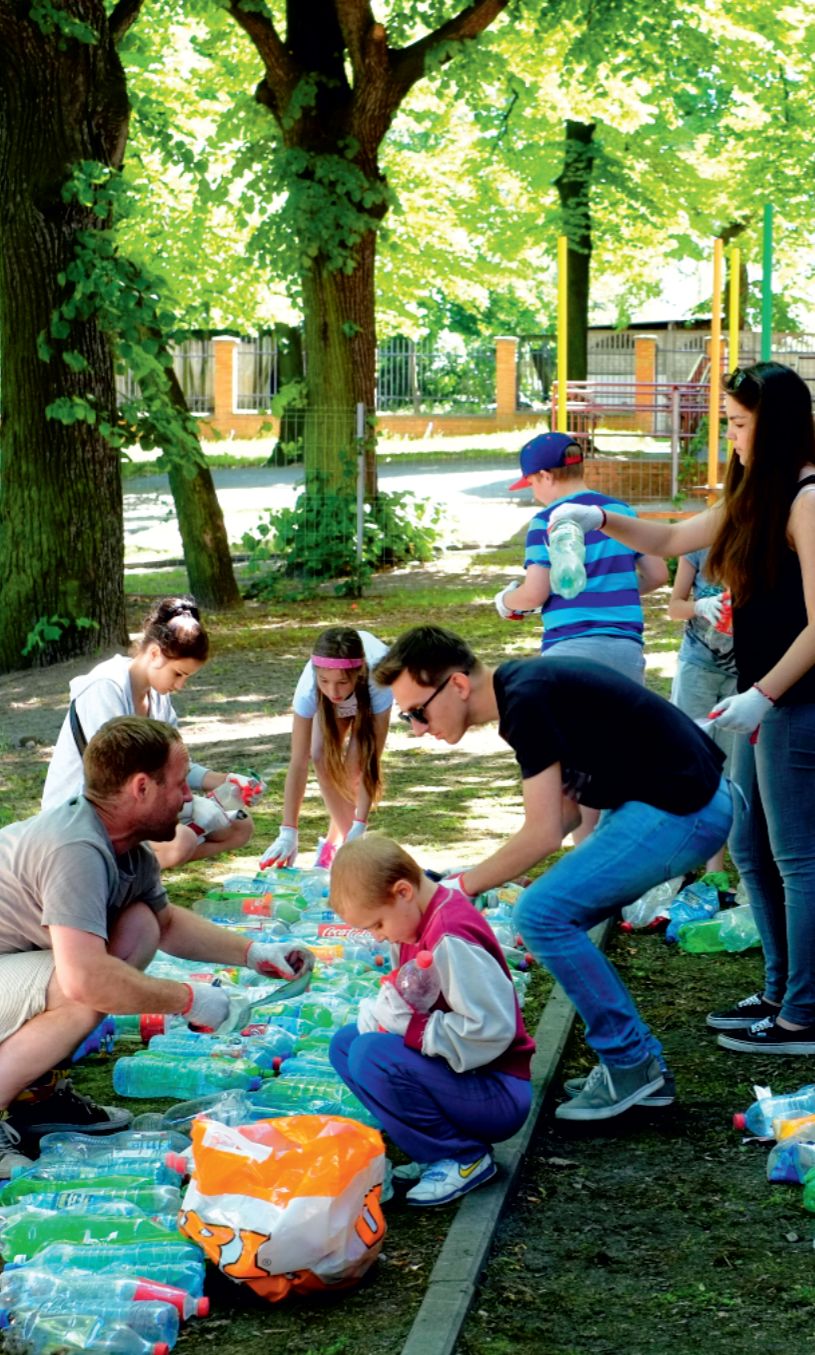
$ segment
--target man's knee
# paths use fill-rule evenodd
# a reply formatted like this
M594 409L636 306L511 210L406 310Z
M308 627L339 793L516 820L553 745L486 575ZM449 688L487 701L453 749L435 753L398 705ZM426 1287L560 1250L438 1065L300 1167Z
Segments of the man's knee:
M527 946L539 953L547 951L552 944L554 935L564 932L572 924L563 905L557 901L553 895L542 890L535 891L532 886L521 897L515 907L515 925Z

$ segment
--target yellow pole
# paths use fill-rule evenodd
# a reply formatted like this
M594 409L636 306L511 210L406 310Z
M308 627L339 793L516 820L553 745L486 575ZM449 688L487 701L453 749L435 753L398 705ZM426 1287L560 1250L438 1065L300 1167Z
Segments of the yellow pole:
M722 277L723 245L718 238L714 243L711 335L710 344L710 358L708 470L708 503L715 503L717 495L719 450L720 437L721 341Z
M740 337L739 314L740 288L740 250L735 247L731 250L730 257L729 303L729 352L728 359L730 372L737 368L739 363L739 347Z
M568 334L568 240L566 236L559 236L558 242L557 363L558 396L557 413L557 427L555 431L567 432L567 394L568 372L567 352Z

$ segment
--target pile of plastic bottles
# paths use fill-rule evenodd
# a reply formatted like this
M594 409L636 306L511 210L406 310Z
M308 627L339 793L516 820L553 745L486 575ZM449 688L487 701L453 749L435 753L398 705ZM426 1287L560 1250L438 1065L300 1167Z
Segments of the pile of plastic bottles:
M665 941L677 943L680 949L693 953L737 952L761 945L759 935L741 886L735 897L737 906L722 908L720 893L712 878L693 882L683 887L681 878L669 880L648 891L633 903L623 908L621 925L624 930L647 929L664 929Z
M815 1213L815 1085L808 1084L791 1093L774 1095L769 1088L754 1086L756 1099L744 1113L737 1113L733 1118L734 1127L764 1141L775 1141L767 1160L767 1177L769 1181L803 1185L803 1207Z
M186 1136L155 1127L155 1117L141 1117L149 1124L102 1138L77 1133L46 1135L41 1141L39 1158L30 1168L15 1171L10 1181L0 1188L0 1252L5 1264L0 1280L0 1318L6 1350L45 1355L57 1350L103 1351L113 1355L166 1355L177 1341L181 1320L208 1315L209 1301L203 1297L204 1259L200 1247L181 1237L176 1225L184 1168L167 1164L167 1157L182 1154L190 1144Z

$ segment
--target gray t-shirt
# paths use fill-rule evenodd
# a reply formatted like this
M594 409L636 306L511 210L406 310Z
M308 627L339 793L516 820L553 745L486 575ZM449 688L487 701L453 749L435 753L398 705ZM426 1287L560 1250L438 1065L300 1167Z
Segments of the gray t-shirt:
M0 954L51 948L49 925L69 926L106 939L119 913L135 902L142 902L158 913L169 903L161 881L159 865L151 848L144 844L117 856L106 831L90 802L81 796L0 830Z

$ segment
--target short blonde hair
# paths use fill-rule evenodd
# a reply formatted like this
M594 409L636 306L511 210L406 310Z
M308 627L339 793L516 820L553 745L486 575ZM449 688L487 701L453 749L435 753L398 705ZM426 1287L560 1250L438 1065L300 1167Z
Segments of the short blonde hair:
M422 876L422 871L418 864L398 843L380 833L370 832L343 845L338 851L332 865L329 903L341 917L345 905L352 900L364 908L373 910L393 902L392 890L398 881L406 880L418 889Z

